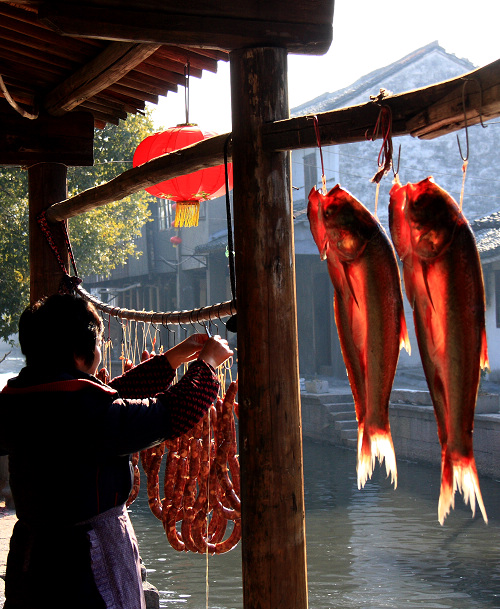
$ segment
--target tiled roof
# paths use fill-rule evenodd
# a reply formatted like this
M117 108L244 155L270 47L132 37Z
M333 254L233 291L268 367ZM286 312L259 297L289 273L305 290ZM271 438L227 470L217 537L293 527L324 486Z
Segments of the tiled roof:
M294 116L319 112L325 112L336 108L345 107L351 105L352 100L357 97L366 90L372 92L375 87L392 75L407 67L420 59L429 53L437 51L449 58L453 58L456 62L462 66L464 72L473 70L475 66L467 60L458 58L448 53L439 44L437 40L416 50L397 61L389 65L373 71L368 74L363 76L349 86L331 93L331 92L324 93L317 97L291 109L291 115Z

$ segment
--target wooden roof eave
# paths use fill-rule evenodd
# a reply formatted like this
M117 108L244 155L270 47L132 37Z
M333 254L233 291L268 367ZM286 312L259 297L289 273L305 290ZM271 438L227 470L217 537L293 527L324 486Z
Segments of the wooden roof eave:
M285 48L291 53L322 54L328 50L332 41L333 0L304 0L294 3L277 0L264 3L248 0L244 3L236 3L232 0L222 0L208 7L205 0L193 0L181 7L177 2L165 0L138 4L126 0L119 3L119 9L114 1L65 3L49 0L41 3L39 13L41 21L63 35L98 39L158 43L164 45L181 45L185 47L228 51L246 47L268 46Z

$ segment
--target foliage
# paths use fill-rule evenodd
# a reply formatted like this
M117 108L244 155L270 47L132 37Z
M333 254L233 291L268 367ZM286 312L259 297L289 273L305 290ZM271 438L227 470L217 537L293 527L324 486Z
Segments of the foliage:
M4 171L0 175L0 220L2 228L0 235L0 337L7 340L10 335L17 331L17 324L20 313L29 301L29 268L28 245L28 219L27 190L27 172L19 170Z
M78 216L69 220L69 232L80 276L87 277L92 274L108 276L115 267L125 263L128 257L140 255L133 240L140 235L142 227L149 217L148 204L150 196L142 190L129 197ZM121 122L120 126L108 125L102 130L96 131L94 139L94 165L90 167L76 167L68 170L68 189L70 196L87 189L109 181L132 167L132 158L137 145L153 132L153 124L150 112L146 116L130 115L125 125Z
M28 172L21 168L4 167L0 171L0 218L3 229L0 233L0 337L5 340L17 332L17 325L20 314L29 301ZM107 275L118 266L125 263L129 255L139 256L134 243L148 217L148 195L143 191L122 200L70 219L69 232L79 274L83 279L92 274ZM94 167L68 168L68 196L108 181L131 167L133 153L138 144L154 131L150 113L145 116L133 115L118 126L108 125L102 130L96 130L94 140Z

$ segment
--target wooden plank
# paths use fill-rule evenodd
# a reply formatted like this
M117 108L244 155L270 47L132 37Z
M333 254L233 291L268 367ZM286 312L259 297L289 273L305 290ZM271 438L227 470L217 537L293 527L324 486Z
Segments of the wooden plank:
M119 199L145 187L173 177L222 163L224 143L229 134L224 134L178 151L173 155L166 155L137 168L131 169L108 183L89 190L54 207L54 218L61 219ZM393 136L415 134L417 129L425 128L424 138L433 137L433 123L429 122L425 108L431 108L441 99L452 92L461 99L464 81L462 76L432 86L388 97L382 102L391 108L393 119ZM380 108L374 101L359 105L317 114L322 144L327 145L365 141L367 132L372 133ZM262 127L262 142L266 149L278 151L317 147L317 142L312 117L303 116L266 123ZM487 94L483 96L483 114L486 110L488 118L500 117L500 60L465 75L478 78ZM445 132L464 128L464 118L457 119L455 107L450 106L449 111L453 120L446 128ZM479 123L478 111L468 110L468 124ZM435 127L438 134L443 132L443 116L438 116L439 123ZM468 108L473 107L474 93L469 91L470 95ZM476 108L480 107L478 98Z
M162 83L169 83L173 85L185 85L185 78L183 73L173 71L164 69L164 67L159 67L144 61L140 66L140 71L142 75L147 75ZM132 71L129 75L133 77L135 71Z
M9 29L16 32L22 33L37 41L42 41L48 44L59 47L57 52L69 59L73 59L77 61L82 61L90 53L95 54L95 49L103 46L102 42L94 39L82 40L75 38L68 38L61 41L61 36L46 25L38 21L37 13L29 12L10 5L10 3L0 2L0 22Z
M459 77L422 88L384 98L382 103L389 107L392 113L392 135L397 136L410 134L421 139L431 139L463 128L465 124L462 98L464 79L472 80L466 90L467 123L471 125L480 123L480 108L484 119L500 116L500 59L490 64ZM372 132L381 107L375 101L359 105L317 114L322 144L329 145L365 141L367 133ZM317 143L312 116L302 116L263 126L263 135L266 145L285 150L316 147ZM481 83L481 90L477 84Z
M323 54L328 50L332 39L332 21L316 23L314 18L310 17L302 22L288 20L289 9L285 10L276 22L261 16L255 19L229 16L224 13L214 17L213 11L207 14L199 14L192 11L191 3L183 5L183 14L173 11L146 11L142 4L139 10L127 10L120 6L120 10L88 6L84 10L73 3L53 3L45 2L40 11L40 17L44 22L65 35L110 40L131 41L228 50L252 46L280 46L294 53ZM247 7L247 3L231 2L235 6L239 5ZM212 3L211 7L216 7L217 3Z
M464 113L468 124L476 124L481 121L486 121L499 115L500 109L500 59L487 66L470 73L460 82L449 87L449 92L426 107L424 112L419 112L407 122L407 126L412 134L423 139L431 139L464 127Z
M27 36L15 32L3 26L1 19L0 21L0 48L7 49L12 49L14 43L16 52L20 55L41 60L66 70L73 69L76 64L75 59L71 60L57 53L59 46L50 45L44 42L41 42Z
M57 116L74 109L83 101L88 99L122 78L133 68L158 49L158 45L147 45L119 42L110 45L94 59L77 71L47 95L44 101L44 107L51 114Z
M281 21L285 15L288 21L296 23L322 23L331 24L333 19L334 0L303 0L291 3L290 0L247 0L243 2L236 2L232 0L220 0L216 2L204 0L191 0L187 3L180 3L176 0L141 0L139 4L136 0L72 0L71 4L74 8L73 12L77 13L84 7L102 7L116 12L123 11L139 11L144 13L167 14L186 14L192 16L200 15L227 16L237 19L246 20ZM45 0L42 4L46 7L56 7L62 4L60 0Z
M30 165L43 162L60 163L70 166L93 166L93 147L94 127L92 115L86 112L76 112L66 116L57 118L46 115L42 115L35 120L27 120L15 112L4 100L0 100L0 165Z
M144 91L139 91L135 88L124 84L123 85L121 81L106 88L106 92L111 92L121 94L127 97L131 100L131 103L137 103L138 104L145 101L154 104L158 104L158 95L151 94Z
M239 437L241 477L243 602L245 608L307 609L307 587L303 477L293 233L289 152L272 152L262 146L261 129L262 122L279 120L288 116L287 71L287 53L283 48L237 50L231 54L231 94L232 100L235 260L237 277L239 401Z
M119 84L133 88L142 93L151 94L159 96L165 96L169 91L176 92L177 90L177 84L172 83L160 80L136 70L131 70L127 75L120 79Z
M217 61L211 58L202 56L188 49L177 46L162 46L154 56L179 62L182 67L182 72L184 71L184 67L189 59L191 70L206 70L215 73L217 72Z
M164 55L160 55L161 49L165 47L160 47L160 50L146 60L142 65L148 64L168 71L171 71L183 77L184 73L185 62L178 59L176 60L166 58ZM201 78L202 74L202 69L199 69L191 65L190 70L191 77Z

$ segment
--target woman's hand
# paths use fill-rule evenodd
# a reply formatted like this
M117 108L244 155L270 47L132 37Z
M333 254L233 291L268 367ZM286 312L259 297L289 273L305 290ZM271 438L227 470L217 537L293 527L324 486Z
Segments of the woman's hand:
M210 338L205 334L197 333L188 337L167 351L165 354L171 366L174 370L182 364L197 359L205 344Z
M233 351L229 348L228 341L217 335L207 339L198 357L198 359L202 360L216 368L233 355Z

